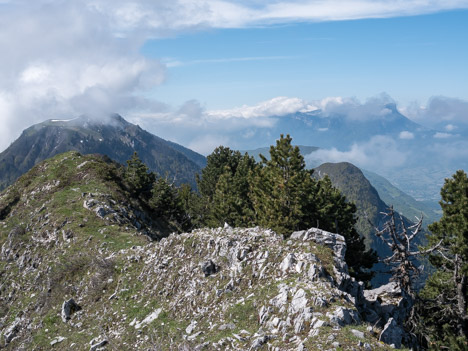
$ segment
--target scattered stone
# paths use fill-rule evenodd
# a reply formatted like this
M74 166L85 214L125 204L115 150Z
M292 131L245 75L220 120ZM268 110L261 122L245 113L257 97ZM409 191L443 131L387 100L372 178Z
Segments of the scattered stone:
M207 277L217 272L217 267L213 261L212 260L208 260L201 263L201 269L205 276L206 277Z
M162 310L162 308L159 308L157 309L146 317L145 318L145 319L140 322L138 322L134 323L135 327L135 329L139 329L149 324L156 319L157 319Z
M71 315L76 312L81 310L83 308L77 304L73 298L63 302L62 306L61 315L63 322L66 322L71 319Z
M67 338L60 336L59 336L55 338L50 342L51 347L52 346L61 342L65 340Z
M283 260L280 266L281 271L284 273L288 272L289 270L293 268L296 262L296 259L294 254L293 253L289 253Z
M196 321L192 321L186 328L185 331L188 335L192 334L192 333L194 330L197 324L197 322Z
M268 335L264 335L264 336L259 337L256 339L254 341L251 347L251 349L257 349L261 347L268 342L270 338L269 337Z
M94 341L96 340L94 339L90 342L91 346L89 350L90 351L94 351L102 347L103 347L108 344L108 340L106 339L104 339L98 342Z
M303 289L299 289L294 295L290 305L290 309L291 313L296 313L302 309L305 308L308 302L305 291Z
M351 333L356 337L362 339L364 338L364 333L360 331L355 329L351 329Z
M14 322L5 330L3 334L4 336L5 344L9 344L16 336L20 330L21 328L21 319L17 318L16 318Z

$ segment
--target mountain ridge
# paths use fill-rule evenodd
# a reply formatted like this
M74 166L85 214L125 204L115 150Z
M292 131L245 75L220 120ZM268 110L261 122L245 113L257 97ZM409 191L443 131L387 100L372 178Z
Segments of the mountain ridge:
M119 181L118 166L106 157L68 152L39 163L0 194L0 331L2 347L6 350L107 350L159 349L170 350L240 350L269 348L276 351L336 347L350 351L359 348L391 350L390 344L400 345L404 334L390 317L403 318L406 312L400 307L401 293L393 284L379 290L364 291L362 285L350 277L344 259L346 244L344 237L315 228L293 233L287 240L267 228L225 228L200 229L190 233L168 235L170 228L158 232L155 228L163 224L144 210L135 199L130 199Z
M49 120L32 126L23 131L20 137L0 154L0 189L4 188L40 161L61 153L72 150L85 154L99 153L107 155L112 159L124 165L136 150L140 158L151 170L174 179L176 184L189 183L192 187L196 187L195 174L201 170L203 163L204 157L181 146L158 137L127 121L117 113L100 119L93 119L86 116L82 116L69 120Z

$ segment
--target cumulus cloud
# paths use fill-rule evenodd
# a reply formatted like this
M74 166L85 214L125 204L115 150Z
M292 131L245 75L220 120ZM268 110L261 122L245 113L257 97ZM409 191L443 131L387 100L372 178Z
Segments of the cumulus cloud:
M411 103L404 111L409 117L419 123L428 127L444 129L447 131L453 131L459 126L468 126L468 101L460 99L441 96L436 96L430 98L426 105L422 106L416 102Z
M164 0L78 0L64 1L58 0L12 1L0 0L0 45L3 49L0 58L0 118L0 150L6 147L25 127L49 118L67 118L83 113L97 115L112 111L137 118L145 112L151 114L153 120L175 123L182 120L190 120L190 125L215 126L214 117L228 120L227 127L242 128L247 124L229 112L205 113L196 118L194 111L175 113L162 103L144 97L144 92L165 80L165 65L159 61L144 57L139 50L147 39L165 37L183 32L207 28L234 28L300 21L321 21L413 15L459 8L468 8L468 0L396 1L372 0L330 0L326 1L294 0L287 1L181 0L168 1ZM280 115L315 107L299 99L278 97L276 100L249 107L241 107L235 113L244 119L252 119L259 125L265 127L275 122L266 115ZM280 59L282 57L252 57L247 60ZM330 99L325 105L330 109L337 100Z
M414 139L414 133L407 131L402 131L401 133L400 131L399 138L405 140L409 140Z
M187 146L195 151L206 155L212 152L215 147L222 145L231 147L235 149L241 149L245 147L244 142L255 139L259 131L266 133L277 124L278 119L269 115L259 115L247 118L241 115L231 114L226 113L220 114L209 111L196 100L186 101L182 106L175 109L167 108L166 111L153 113L154 112L138 113L133 115L130 121L139 125L148 130L154 131L158 135Z
M336 162L349 162L363 168L378 170L385 170L398 167L402 167L406 162L409 156L407 151L400 150L396 141L390 137L378 135L373 137L368 142L353 144L349 150L345 151L340 151L335 148L329 149L320 149L305 157L310 163Z
M437 132L434 134L434 138L439 139L447 139L453 137L453 135L449 133L440 132Z
M33 3L24 1L17 1L4 5L0 14L0 46L7 49L3 51L0 60L0 121L2 125L0 139L0 149L5 148L25 128L32 124L51 118L69 118L78 114L99 115L117 111L123 113L131 110L137 106L150 106L158 108L160 104L137 97L137 93L161 83L165 77L165 68L159 62L145 58L138 53L139 48L133 37L122 38L117 37L111 22L104 13L97 11L85 1L52 1L38 0Z
M326 98L319 102L325 116L339 114L337 115L342 115L351 120L363 121L379 119L391 113L393 108L396 107L396 103L386 92L379 95L368 99L362 104L357 98Z
M304 112L316 110L316 106L310 104L303 100L298 98L281 97L277 97L270 100L262 102L253 106L244 105L244 106L228 110L214 110L207 113L210 117L223 119L235 117L248 119L261 117L282 116L293 113L300 112Z

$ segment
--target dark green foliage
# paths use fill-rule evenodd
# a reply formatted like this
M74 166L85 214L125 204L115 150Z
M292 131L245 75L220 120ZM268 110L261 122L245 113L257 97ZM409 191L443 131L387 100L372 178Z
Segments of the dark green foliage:
M419 311L422 323L421 332L428 339L430 346L434 349L468 350L468 312L467 307L468 289L468 179L464 171L460 170L455 173L451 179L446 179L441 191L441 199L440 203L443 213L442 218L428 227L433 232L429 236L429 245L441 245L430 256L430 261L437 270L428 280L426 285L420 295L424 302Z
M211 201L213 198L218 180L223 173L228 172L234 174L240 159L242 157L239 151L234 151L227 147L219 146L207 158L207 166L201 171L201 176L197 175L197 181L198 189L201 195Z
M183 184L182 186L177 189L177 194L179 203L182 209L182 216L179 221L182 230L186 231L203 226L203 208L200 196L192 190L191 186L187 184Z
M270 159L260 155L262 161L258 164L250 157L224 147L218 147L207 159L207 166L198 179L198 186L200 193L199 201L192 202L198 207L192 210L192 218L197 219L197 225L221 226L226 222L233 226L246 226L259 225L270 228L287 237L294 231L316 227L341 234L345 237L348 244L347 256L351 274L359 279L368 280L372 275L368 270L376 261L375 252L365 250L364 240L353 227L356 223L356 208L353 204L346 202L346 198L332 185L330 179L316 180L312 177L313 171L306 169L304 159L298 147L293 146L291 137L281 135L275 146L270 146Z
M216 227L224 224L225 222L233 226L251 226L254 222L253 206L249 196L250 189L249 180L249 176L256 166L255 160L247 155L243 155L238 151L234 151L226 147L220 146L214 150L212 154L207 157L207 165L202 171L201 177L197 177L198 188L201 196L199 205L202 207L202 224Z
M135 151L131 159L130 158L127 162L128 165L124 173L124 178L131 192L136 196L142 195L147 195L150 191L155 180L155 176L154 173L150 172L148 168L140 159L136 151Z
M159 217L163 217L167 220L171 221L176 220L178 221L182 216L183 209L181 203L179 202L177 189L174 185L169 183L166 178L159 177L154 183L153 187L151 191L152 195L149 201L150 206L151 206L155 214Z
M255 168L255 161L250 157L245 155L240 158L234 173L228 170L221 175L216 185L215 192L213 196L213 201L211 215L211 219L214 225L218 224L221 225L225 222L232 226L241 227L251 226L255 223L254 216L253 206L249 195L250 187L248 179L251 173Z
M270 146L270 161L261 155L262 163L252 178L252 198L259 225L271 228L280 233L287 235L296 230L305 229L312 226L314 210L314 194L316 190L316 184L311 176L313 171L306 170L304 160L298 147L293 147L291 143L292 139L288 134L285 138L282 134L275 146Z

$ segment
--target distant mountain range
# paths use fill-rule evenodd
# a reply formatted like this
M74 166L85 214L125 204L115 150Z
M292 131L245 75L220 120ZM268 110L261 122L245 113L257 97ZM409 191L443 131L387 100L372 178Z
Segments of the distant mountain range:
M451 176L457 169L468 169L468 129L457 125L438 125L442 129L435 130L414 122L399 111L394 103L379 102L374 104L353 105L349 104L337 104L333 107L325 106L321 109L298 112L277 116L273 115L258 117L259 121L255 122L243 121L245 126L220 131L220 137L224 137L232 143L234 148L242 150L255 150L264 146L274 144L281 134L290 134L295 145L313 145L319 148L307 153L303 151L308 167L316 167L325 162L350 162L359 167L381 175L407 194L418 200L440 201L440 190L445 178Z
M174 180L176 184L188 183L195 187L195 176L205 165L205 157L180 145L162 139L128 122L119 115L115 114L101 120L97 120L84 116L69 120L49 120L26 129L16 141L0 154L0 189L4 188L15 181L22 174L41 161L67 151L77 151L83 154L90 154L97 153L104 154L123 165L137 151L141 160L152 170L163 176L167 176Z

